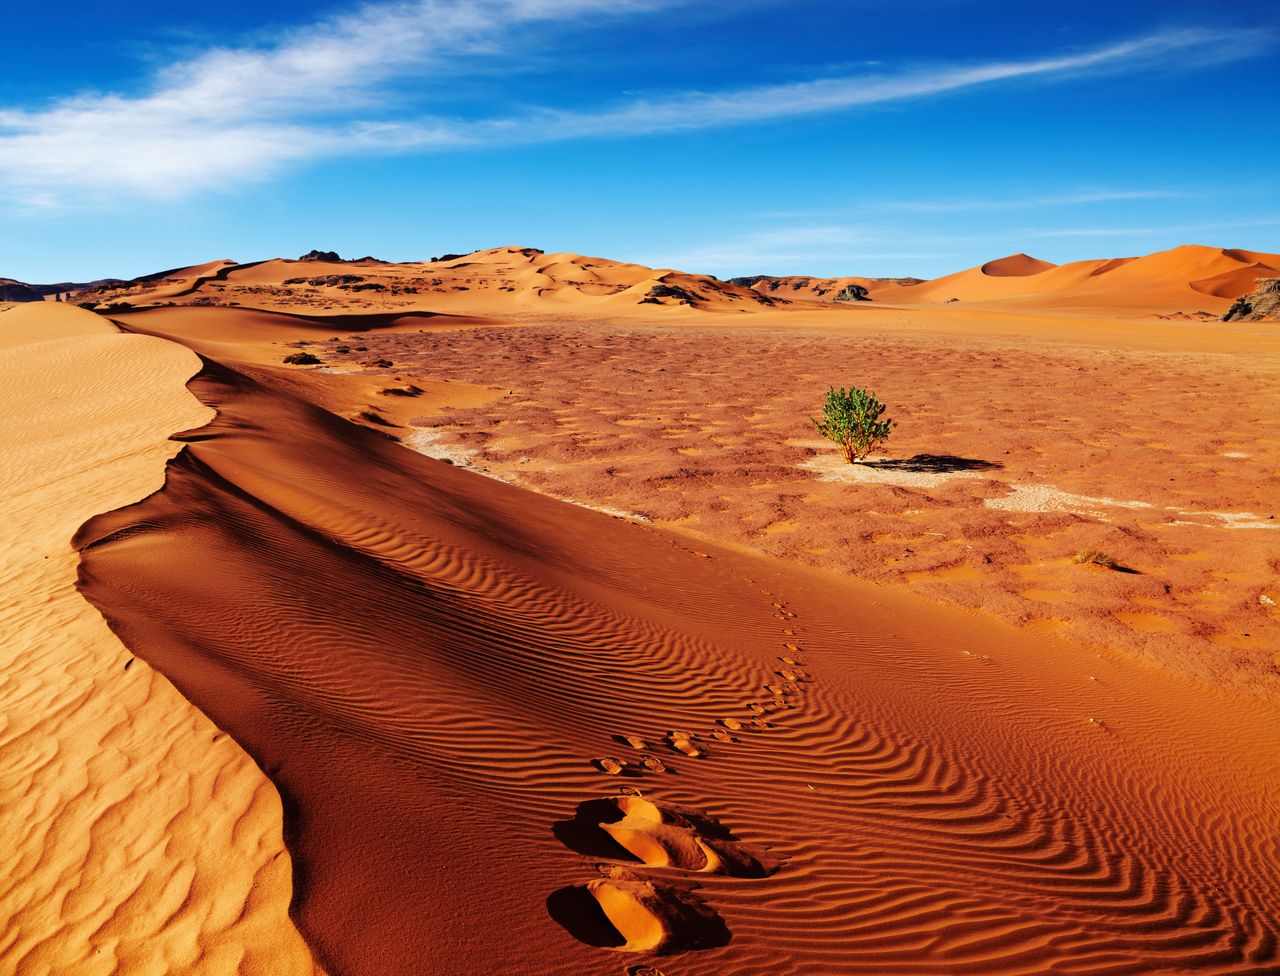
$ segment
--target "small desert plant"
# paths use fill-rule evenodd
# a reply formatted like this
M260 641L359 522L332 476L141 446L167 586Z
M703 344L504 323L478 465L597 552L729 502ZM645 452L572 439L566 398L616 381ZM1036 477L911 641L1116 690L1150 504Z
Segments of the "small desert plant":
M819 433L835 443L848 463L858 463L887 440L895 422L888 419L880 420L887 407L879 401L872 392L853 387L841 389L829 388L823 408L824 419L813 421Z
M318 357L308 352L299 352L285 357L283 361L285 364L296 365L316 365L322 362Z
M1083 565L1096 565L1111 569L1119 569L1121 564L1102 551L1094 549L1085 549L1077 553L1073 558L1073 563Z

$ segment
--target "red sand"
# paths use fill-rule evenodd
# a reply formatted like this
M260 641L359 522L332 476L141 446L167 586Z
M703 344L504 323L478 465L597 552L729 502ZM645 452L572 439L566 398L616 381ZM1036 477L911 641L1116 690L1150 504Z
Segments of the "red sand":
M116 913L110 935L67 957L129 972L116 940L121 918L145 919L174 971L261 970L262 949L279 944L281 966L346 974L996 974L1280 971L1276 578L1277 326L1152 319L1215 309L1273 256L1206 248L1048 268L1023 254L920 286L877 282L873 303L788 302L700 275L503 247L436 263L213 262L101 296L108 301L175 303L116 316L126 328L190 347L205 359L189 389L217 416L183 435L161 491L83 524L79 587L123 642L245 750L270 780L256 779L225 736L179 738L147 765L148 717L140 715L127 769L170 790L175 760L210 744L199 782L220 782L215 823L238 825L190 856L191 817L170 821L147 855L155 877L194 878L180 912ZM808 425L826 384L872 385L900 420L888 458L855 470L838 465ZM113 903L90 874L84 892L46 902L44 945L82 945L80 907ZM130 386L181 403L179 351L149 338L105 335L173 352L167 368ZM57 526L75 524L72 485L91 484L94 512L125 502L70 466L58 498ZM271 883L209 904L212 861L237 883L256 872ZM108 797L117 763L113 732L90 778L94 798ZM62 858L67 843L17 837L19 864ZM280 908L291 861L297 930L261 927ZM104 445L155 461L159 412L131 444ZM127 717L123 694L103 678L87 700ZM79 806L51 789L31 792L58 823ZM1073 563L1084 548L1105 548L1129 573ZM422 456L442 452L520 486ZM584 504L645 514L652 522L588 511ZM299 350L319 356L322 366L283 366ZM24 478L44 479L37 450Z
M90 523L81 534L84 591L124 638L258 759L283 794L288 844L298 863L295 914L321 960L335 972L420 973L426 959L436 971L617 974L620 948L678 953L661 967L684 974L1043 972L1054 966L1083 970L1256 972L1276 959L1280 869L1273 855L1278 711L1074 646L775 562L708 546L697 551L663 532L582 510L424 458L243 375L210 365L193 386L219 417L191 435L161 494ZM660 806L698 811L672 828L745 846L746 869L718 872L638 857L597 826L618 816L590 802L635 788ZM647 771L641 756L657 757L665 772ZM751 867L753 850L778 867Z

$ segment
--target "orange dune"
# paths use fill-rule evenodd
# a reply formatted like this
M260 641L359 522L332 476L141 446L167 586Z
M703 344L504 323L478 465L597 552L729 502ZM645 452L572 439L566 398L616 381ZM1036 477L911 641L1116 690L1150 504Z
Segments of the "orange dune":
M981 273L990 277L1027 277L1039 274L1056 267L1054 264L1034 258L1024 253L1018 253L1003 258L988 262L980 267Z
M7 973L312 973L319 970L286 914L292 893L290 860L283 847L281 802L270 782L236 744L110 633L99 614L76 593L77 554L67 544L80 522L99 512L134 502L162 486L165 461L177 450L167 434L205 422L211 414L182 385L200 366L193 354L175 344L120 332L99 316L65 305L39 303L0 313L0 480L5 514L0 524L0 628L6 665L0 678L0 907L0 971Z
M154 276L91 293L105 304L243 305L261 309L318 311L413 310L468 316L574 313L651 316L687 312L761 312L794 304L797 310L864 306L863 297L878 303L898 305L969 303L1075 314L1145 316L1183 312L1221 315L1233 299L1253 290L1256 278L1280 275L1280 255L1189 245L1137 258L1099 259L1056 265L1019 253L936 279L844 277L831 278L755 276L724 281L711 276L566 253L547 254L533 247L497 247L435 261L398 264L377 261L269 260L240 265L222 261Z
M915 286L878 289L875 299L897 303L945 302L1001 303L1022 308L1054 310L1091 310L1109 313L1147 314L1204 310L1221 314L1232 299L1253 290L1255 278L1272 276L1280 270L1280 255L1188 245L1142 257L1078 262L1056 266L1020 254Z
M527 973L812 974L1266 972L1280 967L1280 863L1274 856L1280 707L1157 671L1122 657L840 577L588 511L420 456L283 388L279 368L206 362L190 388L217 416L184 435L160 493L89 521L80 532L81 589L125 642L240 744L269 775L284 801L286 839L297 864L293 915L321 963L341 973Z

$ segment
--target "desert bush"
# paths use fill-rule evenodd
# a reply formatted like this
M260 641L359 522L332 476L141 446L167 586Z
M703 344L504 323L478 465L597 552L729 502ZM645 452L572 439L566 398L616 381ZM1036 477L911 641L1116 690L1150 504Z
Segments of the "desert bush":
M322 362L318 357L308 352L302 352L289 355L284 358L283 363L291 365L316 365Z
M1085 549L1077 553L1073 558L1073 563L1084 565L1096 565L1111 569L1119 569L1121 564L1102 551L1094 549Z
M813 420L818 432L835 443L848 463L858 463L887 440L895 422L888 419L880 420L887 407L871 392L853 386L847 390L843 388L829 388L823 408L823 420Z

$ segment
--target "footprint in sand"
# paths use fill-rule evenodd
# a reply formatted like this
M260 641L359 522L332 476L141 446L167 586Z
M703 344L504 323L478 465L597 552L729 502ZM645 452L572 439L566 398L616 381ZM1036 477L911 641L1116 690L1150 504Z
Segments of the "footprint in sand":
M649 754L645 754L641 756L639 761L642 766L652 772L661 773L668 771L666 765L656 756Z
M715 818L696 810L658 804L632 791L580 804L573 819L554 824L553 831L566 846L583 854L635 864L638 870L663 868L694 873L715 873L744 878L762 878L778 870L781 863L775 856L740 841ZM653 881L619 863L596 863L601 876L585 884L562 888L547 899L549 914L581 942L616 951L662 953L717 947L728 943L731 934L718 914L688 884ZM645 965L627 969L628 974L661 976L661 972Z
M593 765L605 773L612 775L619 775L626 769L627 764L624 760L614 757L601 757L592 760Z
M730 934L720 916L688 887L654 882L642 879L601 877L582 885L571 886L555 891L547 900L548 913L577 939L590 945L622 952L668 953L722 946L729 942ZM637 971L658 972L649 966Z
M719 724L725 729L731 731L764 730L774 727L768 720L760 716L747 719L739 719L731 717L720 719Z
M719 874L743 878L759 878L775 873L781 862L768 852L739 841L730 830L713 817L695 809L657 803L643 796L621 794L580 804L573 819L557 823L552 830L566 846L588 856L638 864L648 868L670 868L693 873Z
M704 758L708 755L696 742L697 736L690 732L676 730L668 733L666 739L669 747L691 758Z

